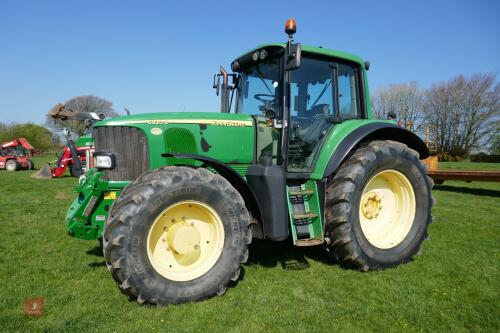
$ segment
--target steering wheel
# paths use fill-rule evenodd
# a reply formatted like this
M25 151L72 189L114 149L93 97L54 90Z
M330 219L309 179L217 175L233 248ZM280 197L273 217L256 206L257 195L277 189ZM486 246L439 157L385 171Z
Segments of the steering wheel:
M255 93L254 98L261 102L265 104L271 102L275 99L275 95L267 94L256 94Z

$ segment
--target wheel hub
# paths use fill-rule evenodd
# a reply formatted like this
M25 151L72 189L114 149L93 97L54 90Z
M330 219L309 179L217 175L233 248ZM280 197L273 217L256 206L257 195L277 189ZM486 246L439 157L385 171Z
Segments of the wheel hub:
M179 254L187 254L191 253L195 251L199 248L201 238L200 233L196 228L188 224L182 222L178 222L166 231L167 235L166 239L169 247Z
M381 204L381 198L377 193L373 192L368 192L363 196L362 201L362 212L365 217L370 220L376 218L379 214L382 207Z

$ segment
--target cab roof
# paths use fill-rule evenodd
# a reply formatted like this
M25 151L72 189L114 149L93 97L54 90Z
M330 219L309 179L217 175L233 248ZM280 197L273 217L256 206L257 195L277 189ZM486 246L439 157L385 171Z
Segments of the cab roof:
M320 46L301 45L302 51L303 52L329 56L346 60L357 63L365 69L365 63L362 58L353 54L341 51L324 48ZM261 49L271 47L286 47L287 43L266 43L268 44L263 44L243 54L239 57L236 60L246 55L254 52Z

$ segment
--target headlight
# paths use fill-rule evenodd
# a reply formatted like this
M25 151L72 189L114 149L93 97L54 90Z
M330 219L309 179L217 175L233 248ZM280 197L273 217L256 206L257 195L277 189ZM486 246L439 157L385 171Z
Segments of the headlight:
M96 152L93 154L94 158L94 167L98 169L114 169L116 164L115 162L115 158L114 154L110 153Z

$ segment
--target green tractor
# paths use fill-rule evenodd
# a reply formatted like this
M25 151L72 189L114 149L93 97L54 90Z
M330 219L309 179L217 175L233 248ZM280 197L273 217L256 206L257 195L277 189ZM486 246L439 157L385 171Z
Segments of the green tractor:
M234 60L231 65L233 73L229 74L223 69L214 79L214 85L221 97L221 113L194 112L145 114L120 117L97 122L93 131L95 148L91 168L80 180L77 197L67 212L67 229L71 235L84 239L102 239L105 262L121 290L141 303L164 305L195 301L223 294L228 286L239 278L241 265L247 261L252 238L292 242L296 246L321 245L333 260L362 271L383 269L410 261L426 238L433 202L431 191L433 184L420 160L428 156L427 146L416 135L396 125L394 119L376 120L372 118L367 78L368 63L351 54L294 43L295 21L289 20L286 25L288 43L262 45Z

